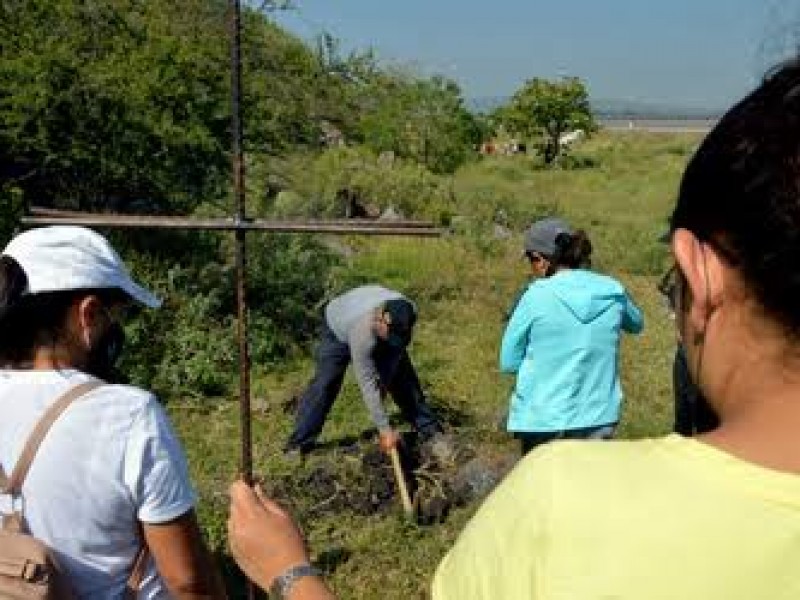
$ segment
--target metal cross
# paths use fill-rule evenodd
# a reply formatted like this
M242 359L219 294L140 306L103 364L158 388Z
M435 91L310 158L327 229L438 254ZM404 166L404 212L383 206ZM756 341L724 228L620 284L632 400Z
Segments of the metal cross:
M437 236L442 233L430 223L411 220L380 221L356 219L322 220L269 220L247 218L245 211L245 178L243 152L243 137L240 102L241 94L241 12L239 0L229 0L229 17L231 49L232 160L235 212L231 218L197 218L173 216L154 216L104 213L100 214L31 207L21 221L25 225L41 225L68 224L109 228L122 228L231 231L235 233L236 243L235 263L236 269L239 364L240 429L241 439L240 472L247 483L253 482L250 386L250 369L246 293L246 234L253 232L352 234L368 235ZM254 598L253 583L248 581L248 598Z
M68 224L109 228L122 228L233 231L236 239L236 269L239 363L239 377L241 448L240 466L241 474L248 483L252 483L252 453L250 387L250 370L246 294L246 234L253 232L352 234L368 235L437 236L442 233L430 223L411 220L396 220L388 221L353 219L325 220L269 220L248 218L245 213L245 178L242 142L243 138L240 103L241 91L241 56L240 49L241 15L239 0L229 0L231 52L232 152L232 160L235 212L231 218L197 218L173 216L156 216L103 213L99 214L34 207L29 207L28 214L20 219L26 225ZM248 597L254 597L251 583L248 588Z

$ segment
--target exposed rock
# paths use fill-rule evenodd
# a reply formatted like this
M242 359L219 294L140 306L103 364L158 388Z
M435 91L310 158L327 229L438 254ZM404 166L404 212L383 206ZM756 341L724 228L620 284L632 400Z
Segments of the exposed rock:
M496 239L507 239L511 237L512 233L510 229L500 224L495 223L493 227L493 237Z
M456 504L465 504L470 501L485 497L505 476L509 472L519 458L511 453L491 458L483 457L477 457L465 463L457 472L453 478L452 484L453 488L453 499Z
M379 217L379 220L384 221L393 221L405 219L404 215L393 206L388 206L381 214Z
M320 241L325 247L336 255L348 259L355 255L356 252L354 248L341 240L341 238L330 236L323 236Z

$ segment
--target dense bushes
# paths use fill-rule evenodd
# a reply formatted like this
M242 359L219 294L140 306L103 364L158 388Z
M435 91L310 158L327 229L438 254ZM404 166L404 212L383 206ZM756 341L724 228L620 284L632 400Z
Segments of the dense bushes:
M231 235L215 233L170 233L171 241L163 240L162 250L156 252L142 251L142 234L114 235L116 245L123 248L131 269L162 296L165 302L161 310L144 310L128 324L126 330L128 342L122 367L133 381L154 388L165 396L222 395L236 379L237 368L236 305ZM251 354L254 365L265 366L291 358L300 344L309 340L318 324L318 308L327 291L329 270L335 258L312 237L265 234L254 234L248 240L248 296Z
M0 3L0 240L5 244L25 204L84 210L216 216L230 212L230 99L229 46L225 0L94 0L8 0ZM342 189L384 208L391 206L407 216L448 219L452 199L445 181L431 172L450 172L469 157L478 132L455 83L383 68L369 51L343 56L329 36L314 49L278 27L253 4L245 4L243 19L243 118L248 165L252 170L248 208L250 215L340 216ZM169 393L221 394L234 376L236 355L231 235L205 233L129 232L112 236L124 255L167 300L164 311L143 312L130 326L126 366L133 379ZM316 310L327 289L332 256L312 237L249 235L249 281L253 361L263 364L283 359L308 338L317 319ZM288 161L287 191L276 205L266 192L260 166L277 160ZM337 133L348 147L324 152L323 130ZM378 159L385 150L398 159ZM285 159L300 152L304 159Z
M298 156L284 168L291 190L279 195L269 210L279 216L340 217L345 215L347 197L356 198L361 203L376 211L383 211L390 207L409 218L428 218L440 222L446 221L453 209L453 200L447 179L433 174L420 164L399 159L387 154L378 155L365 148L342 147L312 156Z

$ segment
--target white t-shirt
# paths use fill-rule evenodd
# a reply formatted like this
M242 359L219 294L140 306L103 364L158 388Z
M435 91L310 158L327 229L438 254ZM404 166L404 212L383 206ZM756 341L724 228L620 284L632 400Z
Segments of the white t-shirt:
M46 543L56 552L80 599L118 598L122 596L140 541L138 522L157 524L169 521L184 514L194 506L195 498L182 449L165 414L153 395L133 386L103 385L73 402L55 423L41 445L23 486L22 497L25 518L32 534ZM74 370L54 371L22 371L0 370L0 462L9 476L31 431L47 407L71 387L90 379L88 375ZM151 561L138 598L159 599L170 597ZM0 494L0 513L7 513L12 507L11 497Z

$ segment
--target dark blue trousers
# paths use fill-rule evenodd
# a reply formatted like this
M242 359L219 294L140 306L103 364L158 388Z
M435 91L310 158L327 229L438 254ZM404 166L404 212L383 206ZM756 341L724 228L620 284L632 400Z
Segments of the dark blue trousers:
M295 420L295 426L287 444L287 448L311 449L323 427L326 418L338 395L351 358L349 346L337 339L327 324L323 324L320 341L316 353L316 369L312 380L300 398ZM392 396L405 420L414 426L423 439L441 431L438 420L426 400L415 370L405 349L392 347L379 341L373 355L382 384Z

